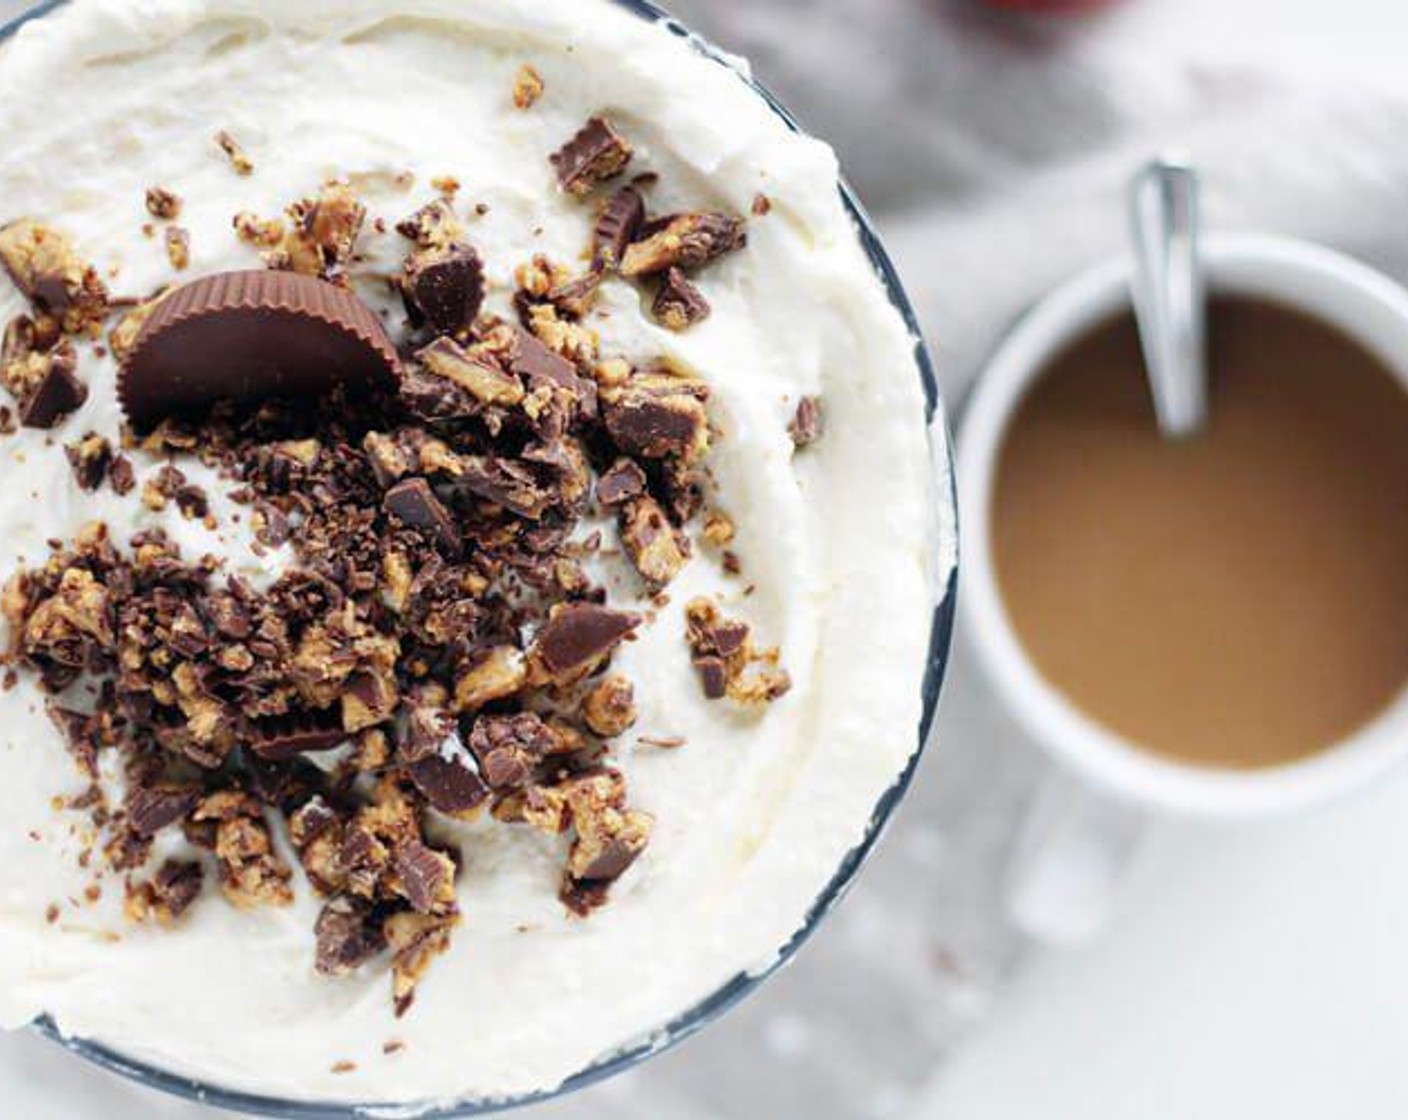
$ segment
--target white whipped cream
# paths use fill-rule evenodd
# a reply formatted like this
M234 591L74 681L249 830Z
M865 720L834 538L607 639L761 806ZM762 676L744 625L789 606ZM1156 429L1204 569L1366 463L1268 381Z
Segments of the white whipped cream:
M66 230L121 294L143 294L172 278L160 239L142 236L144 189L160 183L184 197L194 275L258 264L230 229L236 210L271 216L330 177L356 175L372 214L393 223L433 196L432 177L459 178L461 213L488 204L466 233L488 262L492 308L507 308L513 268L537 251L575 263L587 241L591 210L557 191L547 157L593 112L605 112L637 148L635 168L659 171L651 209L715 206L746 214L760 192L773 208L749 223L749 245L700 274L713 317L678 336L651 323L634 288L613 280L603 288L602 351L639 359L674 355L714 387L713 414L726 433L711 457L747 578L730 580L704 549L670 589L672 606L617 662L635 681L642 719L617 747L635 805L657 818L651 848L589 921L567 917L556 896L562 841L488 820L462 826L464 922L403 1020L393 1018L386 973L332 980L313 972L313 923L320 904L299 875L295 906L238 913L210 891L172 931L131 926L121 917L121 881L111 876L97 905L70 905L92 879L76 867L81 817L54 813L50 799L82 788L30 678L0 696L0 1026L18 1027L47 1011L65 1032L96 1039L140 1060L221 1086L291 1098L407 1102L549 1089L599 1056L642 1039L740 972L765 968L796 930L916 748L922 674L941 554L914 345L868 264L837 195L835 157L825 145L790 133L730 69L697 55L685 40L601 0L347 0L333 5L257 0L77 0L0 49L0 221L28 214ZM217 494L218 533L73 484L61 445L90 430L117 437L113 363L83 347L80 372L93 389L87 406L52 433L24 431L0 440L0 576L97 517L123 542L139 526L165 524L191 553L216 550L245 575L267 574ZM795 690L760 712L705 702L686 659L682 605L704 592L781 647ZM785 427L803 393L823 396L829 429L819 444L795 455ZM512 106L513 75L525 61L540 71L547 89L530 111ZM233 132L257 164L252 177L237 177L211 140L219 128ZM407 247L393 232L363 239L389 271ZM687 737L681 750L636 746L636 735ZM12 286L0 282L0 318L24 309Z

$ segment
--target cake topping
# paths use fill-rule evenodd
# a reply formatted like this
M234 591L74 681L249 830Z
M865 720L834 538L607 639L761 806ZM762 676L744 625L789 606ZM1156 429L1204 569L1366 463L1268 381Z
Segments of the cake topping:
M598 503L605 507L616 507L644 494L647 487L647 475L634 460L622 458L615 461L612 466L602 473L597 482L596 495Z
M102 321L108 310L108 293L96 270L82 261L66 235L32 219L22 218L0 228L0 262L21 292L31 303L36 313L57 319L65 331L80 332Z
M563 189L574 195L583 196L589 194L599 185L620 174L631 160L633 152L630 145L604 117L593 116L561 149L550 157Z
M672 330L682 331L708 317L711 309L705 297L679 267L670 266L661 281L652 305L653 314L661 324Z
M20 422L29 428L49 429L85 403L89 391L76 375L77 355L71 343L66 338L57 342L49 349L35 349L35 336L27 318L21 317L13 322L5 337L4 347L0 354L0 379L18 402Z
M424 531L438 547L451 554L457 552L460 546L460 534L449 512L436 496L424 478L413 478L397 484L387 491L383 501L385 510L405 525Z
M628 185L618 189L603 206L594 228L592 257L594 268L611 271L618 269L627 248L635 239L645 218L644 198L636 187Z
M317 396L340 386L354 396L392 380L398 358L378 318L349 291L311 277L269 272L220 273L197 280L162 299L142 326L120 373L119 393L128 416L138 426L147 427L168 416L200 414L220 400L247 404L273 397ZM208 364L210 354L222 355L219 365Z
M681 330L709 313L688 272L743 244L742 221L715 212L683 213L646 223L645 176L615 192L586 227L592 266L580 274L537 253L516 269L515 322L484 313L485 268L446 194L396 223L406 257L393 279L407 311L401 349L351 288L357 272L367 211L348 182L331 182L272 221L237 215L237 236L262 250L267 270L211 275L128 306L107 336L139 452L165 458L139 480L142 502L214 525L209 497L177 464L189 456L226 483L257 548L288 548L281 574L261 590L225 573L218 557L189 557L159 530L118 543L95 524L10 581L0 602L15 639L9 657L57 695L84 679L98 683L101 714L52 705L71 752L94 784L93 816L110 867L127 875L127 912L136 920L175 921L198 900L209 867L229 903L242 908L290 904L294 874L276 837L284 828L301 872L323 901L315 932L317 970L341 976L389 955L394 1007L402 1014L458 922L459 850L441 845L445 820L490 819L562 838L561 901L587 916L647 848L654 820L630 805L625 774L609 764L613 743L638 721L634 685L609 663L649 618L613 606L590 561L613 554L586 515L615 514L622 551L656 604L693 554L688 528L712 487L703 463L711 444L708 385L663 360L645 368L600 350L598 293L611 272L648 278L658 319ZM58 416L83 400L69 330L96 325L107 295L63 239L34 222L0 230L0 252L35 310L10 325L0 374L27 416ZM690 606L690 651L708 692L750 703L786 690L776 651L753 649L746 628ZM564 190L585 197L628 165L631 145L598 116L553 157ZM139 488L135 466L92 432L64 448L79 487ZM179 828L202 855L142 876L162 833ZM117 752L131 791L115 812L102 805L99 759ZM165 222L179 216L180 199L152 187L147 208ZM190 260L183 229L165 228L175 268ZM227 133L221 143L242 171L251 165Z
M684 566L690 555L690 546L687 538L670 523L662 507L652 496L641 496L628 501L620 508L619 521L622 545L639 574L651 590L658 591L668 584Z
M539 632L529 654L530 663L540 678L560 682L585 675L641 624L639 616L587 603L575 603L556 606Z
M799 401L793 417L788 426L789 433L795 446L800 449L817 441L824 434L824 415L820 398L813 396L804 396Z
M154 186L147 189L145 196L145 205L148 212L152 217L162 220L174 220L180 216L183 206L183 200L172 191L160 186Z
M686 605L687 639L705 696L712 700L727 697L743 704L754 704L776 700L791 688L790 675L779 666L780 655L776 649L759 649L753 645L748 624L724 616L715 603L707 599L695 598Z
M604 738L613 738L621 735L636 723L637 713L634 698L634 689L629 679L620 674L613 674L604 678L594 686L585 699L582 710L585 722L592 731Z
M602 393L602 410L607 430L622 451L648 459L674 457L687 463L703 455L709 446L708 422L704 404L709 392L703 383L669 375L641 374L632 377L625 385Z
M646 228L646 236L630 245L623 255L620 268L623 275L632 277L663 272L673 266L688 270L696 269L746 244L746 235L742 219L719 212L703 211L680 214L659 220Z
M241 176L248 176L254 171L254 164L240 144L231 133L222 129L214 138L216 143L229 160L232 168Z
M453 207L446 199L438 198L427 204L396 225L397 231L423 248L429 248L446 245L457 240L462 232L462 226L455 215Z
M190 236L188 231L181 227L173 225L165 229L164 240L168 259L174 269L180 271L188 267L190 260Z
M133 920L139 922L154 920L162 925L170 925L179 920L202 892L204 880L204 869L198 861L167 860L147 882L128 885L125 910Z
M477 253L471 246L451 241L444 245L433 245L419 250L407 260L402 285L407 308L413 323L426 323L441 334L453 334L466 329L478 315L484 296L483 266Z
M516 71L513 92L514 105L521 110L531 108L541 96L544 90L543 79L535 68L525 63Z

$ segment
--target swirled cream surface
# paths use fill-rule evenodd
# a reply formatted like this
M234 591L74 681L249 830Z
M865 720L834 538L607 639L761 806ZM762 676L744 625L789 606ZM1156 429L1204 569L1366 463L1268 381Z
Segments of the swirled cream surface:
M467 236L486 262L490 308L510 314L514 267L536 253L577 261L589 226L582 204L560 191L547 158L593 113L605 113L635 144L639 169L658 172L653 211L713 207L751 216L747 245L698 277L712 315L681 334L656 325L635 286L608 279L591 318L604 350L642 362L666 355L708 382L719 436L710 459L745 575L733 579L701 548L670 589L671 603L615 661L635 682L640 721L614 748L636 805L656 818L651 846L589 919L569 915L557 896L563 840L486 821L456 824L463 923L404 1018L394 1017L383 969L332 979L313 970L313 927L320 900L298 872L293 906L238 912L213 890L170 929L128 922L120 882L79 868L83 818L52 806L84 788L30 673L0 695L0 1024L17 1029L45 1012L66 1032L212 1085L301 1100L438 1101L548 1090L596 1059L645 1038L739 973L765 967L797 929L915 750L928 638L942 556L914 342L888 301L838 197L832 151L787 129L729 68L696 53L686 40L602 0L352 0L332 5L260 0L78 0L24 29L0 51L0 221L30 215L65 231L117 294L145 295L174 278L160 237L144 235L144 191L158 183L183 197L193 275L260 265L230 227L236 211L274 214L335 176L356 182L370 213L390 226L426 199L433 179L455 177ZM145 527L163 525L191 556L213 551L230 570L266 582L288 557L252 551L218 479L205 474L219 528L76 485L62 446L91 431L118 439L114 359L79 346L89 401L51 433L24 429L0 438L0 569L43 560L47 542L102 519L119 542ZM706 702L688 660L681 604L707 593L781 649L794 688L759 711ZM824 401L826 434L801 452L787 434L800 398ZM406 246L369 228L362 250L391 273ZM542 75L543 93L530 110L514 106L514 77L525 63ZM223 128L239 139L255 168L241 177L212 139ZM0 313L6 321L26 308L13 286L0 281ZM139 484L157 463L133 451ZM638 740L683 737L675 750ZM185 843L162 836L158 856ZM638 594L623 576L616 596Z

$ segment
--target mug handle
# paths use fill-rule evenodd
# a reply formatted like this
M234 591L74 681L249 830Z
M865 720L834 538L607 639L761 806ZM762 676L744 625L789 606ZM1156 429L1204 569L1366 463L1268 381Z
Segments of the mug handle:
M1051 944L1073 946L1089 939L1106 925L1117 887L1138 844L1146 822L1146 813L1098 792L1058 767L1045 777L1028 810L1007 867L1004 895L1009 919L1026 935Z

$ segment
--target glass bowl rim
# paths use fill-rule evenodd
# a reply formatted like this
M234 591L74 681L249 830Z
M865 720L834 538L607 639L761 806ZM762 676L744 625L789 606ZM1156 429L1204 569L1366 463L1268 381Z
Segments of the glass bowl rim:
M332 1120L393 1114L419 1120L461 1120L560 1098L619 1074L679 1044L728 1011L788 963L849 889L909 786L929 740L949 656L957 594L957 508L952 469L952 442L934 364L913 306L869 216L843 175L837 185L844 207L853 222L862 247L914 341L914 361L921 380L935 472L936 523L954 537L935 574L937 592L922 683L922 707L916 746L895 782L880 796L861 841L847 853L795 932L763 969L739 974L641 1040L600 1057L556 1087L514 1096L468 1099L449 1104L428 1103L423 1110L411 1103L298 1101L225 1088L167 1071L95 1041L64 1035L48 1015L36 1019L30 1027L81 1058L140 1085L193 1102L234 1112L293 1120ZM609 0L617 5L687 41L694 50L734 72L793 132L806 132L767 86L737 68L730 55L690 29L651 0ZM64 6L70 0L42 0L0 27L0 43L10 40L21 27Z

